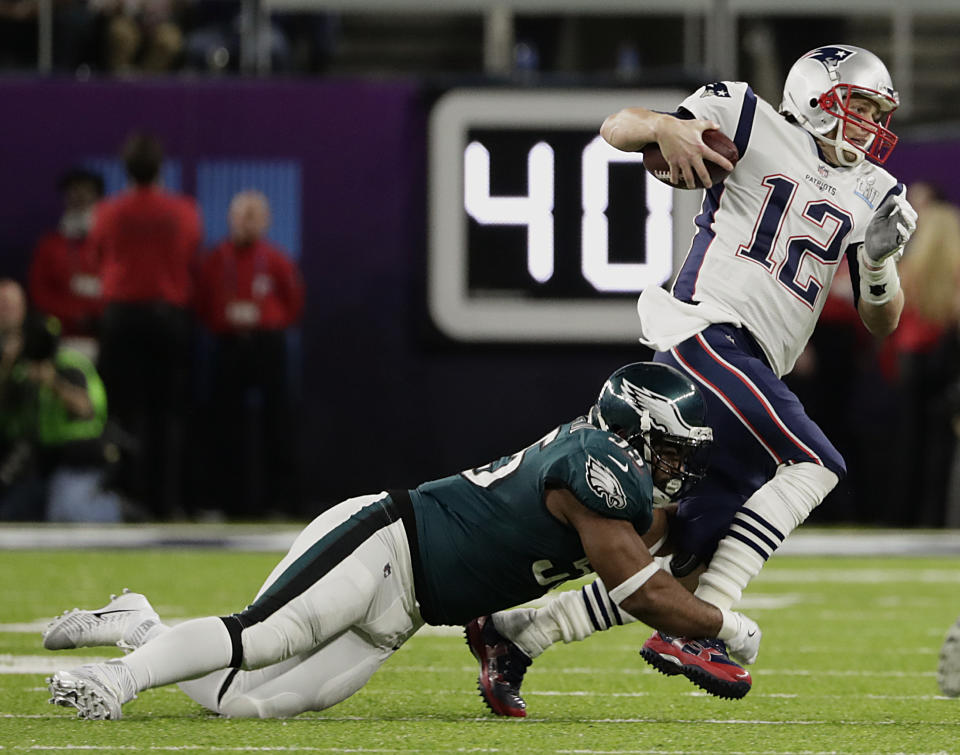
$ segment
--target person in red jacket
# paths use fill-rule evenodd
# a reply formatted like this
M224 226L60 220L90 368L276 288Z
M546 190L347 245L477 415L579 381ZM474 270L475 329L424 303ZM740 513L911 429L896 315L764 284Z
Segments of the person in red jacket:
M96 358L96 336L102 310L99 253L90 235L95 206L104 194L104 183L100 174L81 168L73 168L63 175L59 183L64 209L57 229L49 231L38 240L31 258L28 281L28 293L33 306L38 311L56 317L61 324L62 342L81 351L92 359Z
M288 255L265 239L270 222L270 209L266 197L258 191L244 191L233 197L229 209L229 237L214 248L201 265L197 286L197 314L214 336L210 434L212 498L217 508L230 515L261 516L270 512L297 513L300 502L297 427L295 420L295 392L290 373L287 332L300 321L304 303L304 289L298 268ZM255 422L250 409L259 404L259 421ZM252 427L260 427L259 438L252 436ZM253 446L258 452L246 459Z
M162 188L159 181L163 150L156 138L146 133L133 133L123 147L123 157L130 184L128 190L101 203L96 210L92 235L101 256L102 295L105 306L102 322L99 368L111 400L111 415L132 436L136 450L121 479L127 493L146 507L147 515L164 520L182 514L185 425L192 358L193 317L191 309L196 260L202 237L202 222L194 199Z

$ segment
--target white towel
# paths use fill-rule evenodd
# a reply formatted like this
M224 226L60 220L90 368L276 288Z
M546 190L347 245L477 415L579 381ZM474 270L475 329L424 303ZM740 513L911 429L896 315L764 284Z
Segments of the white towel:
M695 304L685 303L675 298L663 288L651 287L642 292L637 303L637 310L640 318L641 330L640 342L658 351L666 351L712 324L719 323L728 323L738 327L742 327L742 321L736 314L717 304L706 302Z

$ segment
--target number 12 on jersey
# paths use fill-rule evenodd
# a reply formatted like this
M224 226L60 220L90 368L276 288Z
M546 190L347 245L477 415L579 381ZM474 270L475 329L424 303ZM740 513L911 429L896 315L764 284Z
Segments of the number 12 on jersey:
M786 254L782 260L776 260L774 251L778 246L778 240L784 230L784 222L798 188L798 182L783 175L773 175L764 177L762 184L768 191L750 242L740 246L737 252L738 257L758 263L774 276L782 286L812 309L823 286L812 274L801 275L803 262L808 255L827 265L835 264L841 257L845 238L853 226L853 220L849 213L827 200L809 201L799 216L821 230L828 228L827 221L832 221L828 238L822 243L805 233L793 233L799 228L791 228L786 231L792 234L785 241Z

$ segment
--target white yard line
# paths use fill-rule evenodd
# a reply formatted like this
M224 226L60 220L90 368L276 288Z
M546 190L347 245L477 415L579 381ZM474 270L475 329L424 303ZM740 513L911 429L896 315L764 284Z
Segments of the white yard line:
M51 653L47 655L22 655L0 654L0 674L45 674L52 673L65 668L72 668L80 664L102 662L118 656L98 657L70 655L59 653Z
M243 747L173 746L157 747L69 745L57 746L45 745L7 747L11 751L94 751L128 751L132 752L151 751L175 752L179 751L238 752L314 752L337 753L411 753L410 749L405 749L309 747L300 746L295 748L271 747ZM558 755L703 755L703 751L649 749L585 750L560 749L552 751ZM774 750L754 750L749 751L724 751L731 755L844 755L850 751ZM515 753L515 749L481 748L454 748L448 752L467 753ZM941 750L933 752L911 752L899 751L894 755L951 755L945 751ZM6 749L0 745L0 750Z
M97 657L52 652L44 655L26 655L0 654L0 674L36 674L49 673L78 664L100 662L117 657L120 653ZM936 675L934 671L913 672L909 671L885 671L822 669L775 669L766 668L753 670L754 676L811 676L834 677L867 676L875 678L912 678L931 677ZM575 675L617 674L626 675L652 674L656 672L646 666L638 665L633 667L624 667L615 669L590 667L567 667L549 670L552 674ZM379 673L421 674L426 673L459 673L475 671L475 666L469 665L454 667L392 665L383 666Z
M850 569L812 568L795 569L791 568L779 568L775 567L763 569L756 578L756 582L783 584L788 583L798 584L823 583L848 584L852 583L865 584L878 584L893 583L960 584L960 569L924 569L854 568Z

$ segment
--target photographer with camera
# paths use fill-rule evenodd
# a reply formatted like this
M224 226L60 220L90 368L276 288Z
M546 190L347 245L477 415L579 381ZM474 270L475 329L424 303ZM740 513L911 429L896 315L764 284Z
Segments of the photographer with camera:
M59 346L59 322L53 317L27 313L23 289L16 281L0 279L0 520L98 521L103 522L121 521L120 497L102 489L106 460L102 438L107 416L106 394L101 380L90 360L78 352Z

